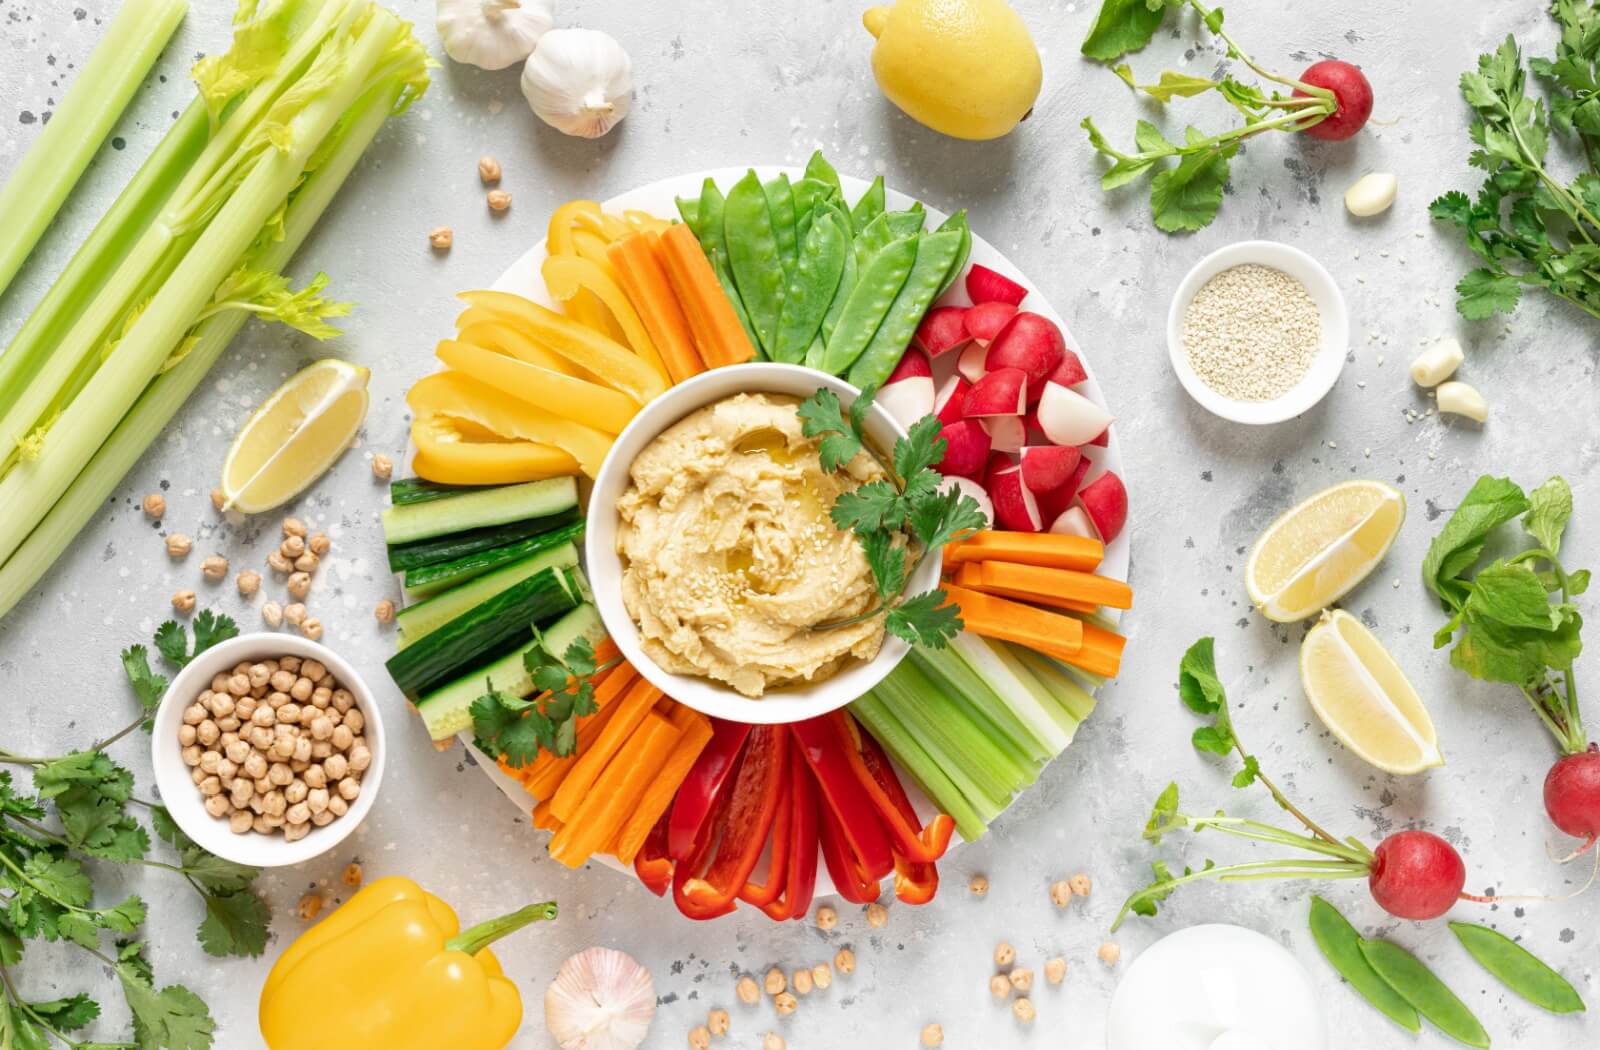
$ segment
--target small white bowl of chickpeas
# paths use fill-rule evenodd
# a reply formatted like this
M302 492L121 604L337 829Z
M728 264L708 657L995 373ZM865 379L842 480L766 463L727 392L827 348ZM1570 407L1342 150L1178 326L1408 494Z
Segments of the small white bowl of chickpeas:
M373 805L381 782L385 756L383 726L374 697L353 667L327 647L304 637L256 632L222 642L199 655L174 678L156 713L152 734L153 764L161 799L181 829L200 846L228 860L263 868L304 863L336 846L359 825Z

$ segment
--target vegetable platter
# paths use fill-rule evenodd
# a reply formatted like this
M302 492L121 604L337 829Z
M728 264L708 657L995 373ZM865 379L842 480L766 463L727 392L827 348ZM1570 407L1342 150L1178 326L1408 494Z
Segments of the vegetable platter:
M1100 530L1103 518L1094 509L1073 511L1081 524L1051 533L1052 524L1066 518L1065 505L1050 508L1043 494L1037 502L1020 480L1023 466L1012 466L1009 457L1002 458L998 450L1017 451L1015 444L1008 445L995 429L993 460L985 437L976 469L946 469L946 473L968 475L957 483L957 492L982 494L983 489L971 476L975 475L994 490L994 471L1018 473L1014 480L1015 498L996 513L992 505L984 507L984 515L994 515L994 529L1021 530L989 532L944 547L944 571L965 597L961 599L964 613L969 599L975 606L991 604L990 595L1003 596L1011 601L998 601L997 604L1043 614L1046 619L1065 620L1066 614L1048 608L1052 603L1027 591L1030 579L1043 579L1053 572L1093 580L1092 573L1098 573L1114 592L1126 592L1125 598L1083 603L1081 601L1061 601L1061 593L1053 604L1056 608L1074 610L1083 617L1084 630L1098 632L1102 636L1116 639L1116 656L1102 674L1071 672L1045 656L1046 651L1026 651L1022 646L994 639L1004 636L990 634L986 639L975 634L962 633L949 648L916 650L891 673L883 686L847 708L853 720L841 712L824 730L813 725L828 721L820 717L780 728L782 732L792 734L795 758L785 763L794 769L797 779L806 764L799 758L802 748L813 745L818 733L847 732L839 727L860 725L856 739L865 764L857 763L857 768L866 769L880 762L887 769L892 764L888 779L899 782L886 790L889 796L902 799L901 804L914 809L917 820L912 827L921 827L922 823L929 822L920 835L954 843L979 836L1022 790L1032 783L1041 768L1068 744L1077 726L1093 710L1093 693L1106 678L1115 676L1123 639L1115 631L1120 612L1131 604L1131 591L1121 581L1126 578L1129 565L1129 535L1121 528L1126 496L1119 481L1123 464L1115 428L1104 425L1110 416L1097 406L1105 404L1102 391L1086 361L1081 360L1081 345L1072 337L1063 319L1046 302L1016 266L990 244L974 234L967 249L968 234L962 213L953 218L884 186L882 180L868 182L846 176L837 176L838 196L845 206L838 213L843 216L843 224L853 221L864 228L866 221L859 209L866 208L884 225L884 215L899 223L911 222L920 232L910 233L912 239L920 238L945 250L953 261L934 301L922 301L908 321L904 316L897 323L904 328L889 329L888 320L881 325L895 343L886 365L880 351L873 365L874 374L857 382L884 396L878 401L893 416L907 429L932 408L931 399L922 407L905 412L891 393L905 371L905 362L914 356L931 362L929 376L916 369L911 370L925 398L929 390L943 390L938 400L942 405L948 397L948 391L959 386L965 392L974 389L983 377L986 347L998 344L996 334L1010 316L1032 315L1026 319L1051 332L1058 330L1057 347L1063 338L1069 350L1064 355L1071 363L1070 373L1054 372L1051 385L1059 378L1061 383L1070 384L1072 392L1061 396L1081 400L1092 409L1077 421L1077 439L1070 450L1073 464L1071 485L1063 484L1060 490L1070 502L1074 493L1107 474L1120 497L1110 529ZM590 737L574 735L573 724L579 711L593 711L593 699L610 691L610 697L602 699L603 703L623 692L615 683L605 685L607 670L620 660L591 604L583 600L589 588L583 565L572 555L561 555L558 551L545 550L551 561L528 561L528 572L537 571L541 577L553 577L556 582L540 584L534 579L520 579L511 592L556 593L556 605L540 613L546 618L534 627L532 640L524 648L541 649L564 666L549 684L540 680L539 672L551 672L552 666L536 667L533 657L510 650L508 664L506 655L500 655L498 664L461 676L445 690L449 694L444 703L437 702L423 690L410 689L417 681L414 677L402 687L414 702L419 702L430 727L430 733L440 745L456 730L486 774L516 807L524 814L529 812L532 797L543 800L534 811L535 826L571 829L571 821L550 820L549 799L534 790L539 774L535 770L556 754L572 754L575 750L580 756ZM950 758L965 749L968 742L959 737L939 737L941 718L936 705L931 709L930 722L908 732L898 724L894 695L902 697L901 703L913 703L909 697L941 692L973 697L973 692L961 693L964 688L979 690L992 701L994 724L1004 723L1014 735L998 746L979 739L976 750L992 757L995 767L1008 771L1002 779L1007 786L998 789L963 779L972 770L962 773L959 770L946 777L939 762L958 767L962 762ZM751 169L727 168L676 176L622 194L597 206L605 217L625 217L642 231L641 234L660 244L666 237L657 237L670 224L677 224L681 213L695 226L696 204L705 200L701 193L713 194L710 184L727 191L743 180L747 189L751 184ZM514 691L518 696L507 696L502 726L516 724L534 706L526 697L534 690L545 690L551 697L559 695L566 724L557 724L555 721L540 731L548 733L533 750L533 757L517 764L522 769L507 765L505 748L493 755L480 748L483 723L478 720L480 703L492 702L506 686L502 683L515 681L522 687ZM547 263L553 261L548 240L536 244L515 261L488 291L512 295L550 311L548 315L540 314L548 322L558 311L573 317L582 317L576 299L591 293L592 283L574 294L574 288L565 288L564 305L545 283L554 271ZM1001 290L1001 295L1011 297L999 326L983 342L956 340L953 348L947 336L927 330L942 309L948 322L951 316L961 317L969 302L968 293L975 274L978 280ZM521 486L534 503L518 514L535 513L545 515L543 527L553 543L564 545L580 530L572 493L578 491L567 478L552 476L546 480L528 480ZM746 357L713 360L711 354L701 350L707 366L749 359L750 356L764 356L752 347L766 344L768 332L757 332L759 325L752 324L725 263L711 248L706 249L707 261L724 268L718 275L727 300L716 305L725 311L730 303L734 310L728 313L724 331L731 331L731 340L741 343L747 334ZM533 473L522 475L516 480L535 479L546 475L581 474L593 478L609 449L609 437L606 444L574 451L566 469L551 466L547 470L538 451L542 440L559 446L559 441L519 432L525 442L521 447L536 451L530 453L528 467ZM448 339L441 343L440 359L461 375L476 377L480 382L490 382L467 367L472 361L472 347L461 349L464 343L471 343L470 330L474 320L480 320L495 302L481 292L463 293L469 311L457 325L463 329L458 343ZM1029 440L1022 435L1024 425L1028 434L1047 432L1044 439L1035 438L1034 443L1053 442L1056 446L1066 444L1048 433L1051 428L1039 415L1043 412L1037 395L1024 401L1024 389L999 392L1002 399L1014 396L1017 412L1012 423L1024 445ZM1083 548L1094 548L1093 557L1082 564L1050 561L1032 561L1028 551L1015 552L1011 541L1020 536L1026 545L1081 545ZM815 896L826 896L836 892L851 900L864 892L876 893L876 879L860 881L852 888L837 885L837 880L829 875L833 860L828 865L818 864L815 872ZM816 182L808 177L814 174L810 165L805 170L774 165L753 169L753 177L768 187L782 183ZM407 458L408 473L420 474L429 479L430 448L420 448L415 437L419 424L414 424L412 445ZM397 482L397 503L447 496L452 492L429 493L425 491L431 482ZM773 838L762 850L753 878L768 870L769 864L775 869L774 846L781 834L778 830L788 824L780 817L773 825ZM675 381L682 378L673 362L671 349L662 340L652 352L657 355L657 371ZM683 716L687 725L689 719L710 722L664 696L661 703L672 708L672 719ZM804 340L814 342L809 355L804 358L804 363L820 363L821 334L814 327ZM627 865L605 850L593 849L592 858L618 870L627 870ZM425 385L454 373L438 373L426 378L413 391L412 409L421 416L428 410L414 395ZM588 850L562 857L552 839L552 855L573 867L592 857ZM570 643L584 647L578 656L588 671L577 670L578 663L563 659L562 650ZM637 280L629 284L625 265L614 271L621 274L617 283L637 300ZM409 652L405 613L422 607L416 604L401 613L401 655ZM565 487L556 502L544 503L540 486ZM856 369L838 367L838 362L824 370L851 377L858 376L859 363ZM483 478L507 486L497 492L510 492L519 487L508 477ZM653 891L662 892L662 887L645 878L644 868L634 865L640 876ZM425 604L439 593L425 588L416 594ZM717 739L708 744L702 739L696 746L710 753L720 745ZM472 442L472 428L467 428L464 435L447 438L462 443ZM942 753L930 742L926 752L915 741L937 738L937 745L944 748ZM704 305L699 322L694 324L697 338L706 326ZM418 580L411 574L402 574L409 594ZM433 476L432 481L464 483L466 478ZM969 724L989 726L989 715L977 715ZM551 750L548 741L564 739L567 750ZM503 382L489 384L505 390L516 380L508 374ZM625 335L630 323L613 309L607 315L621 320ZM814 158L813 165L822 164L830 181L835 175L821 158ZM964 261L957 257L957 233L948 233L945 230L958 230L961 254L970 251ZM937 884L936 874L921 900L930 899ZM486 520L507 521L510 517L471 519L474 526L481 526ZM997 548L973 548L990 539L1001 545ZM852 358L861 363L872 357L871 349ZM653 831L665 835L666 814ZM597 785L589 785L587 796L603 795ZM974 413L969 424L975 430L983 413ZM1037 609L1021 604L1024 601L1035 601L1048 607ZM735 754L743 754L744 737L734 744ZM634 400L644 403L656 395L650 391ZM1023 369L1001 369L990 365L990 371L1013 371L1020 377ZM1097 533L1104 531L1111 541L1102 546ZM1008 515L1014 523L1019 515L1027 517L1021 525L1007 524ZM563 692L562 682L574 682L571 694ZM497 641L499 655L509 652L504 648L505 638ZM394 566L395 536L391 535L391 565ZM827 833L823 832L822 854L828 853ZM603 432L606 436L617 431L603 426L592 432ZM555 763L571 766L572 758L553 759ZM986 570L1016 570L996 573L996 579L986 575ZM690 322L698 321L692 309L685 306ZM675 788L672 809L682 805ZM621 660L621 669L631 675L634 669ZM707 269L706 283L713 291L718 287L710 283L710 269ZM856 201L857 215L851 216L847 209ZM1023 407L1034 406L1023 423ZM759 737L755 732L750 733L750 749ZM621 218L610 221L619 229L624 229ZM471 700L473 715L469 719L465 706ZM997 564L1014 558L1025 564ZM717 722L718 736L729 723ZM872 236L858 228L857 239ZM585 679L589 676L598 684L593 690ZM733 327L734 314L745 332ZM1060 569L1040 569L1035 566L1060 565ZM592 260L600 257L592 248L587 254ZM539 545L538 537L519 541ZM1034 377L1047 392L1049 388L1040 377ZM1002 305L985 299L987 308ZM1055 362L1063 357L1059 348L1055 351ZM642 331L641 322L632 320L636 330ZM581 534L572 542L581 549ZM535 711L544 722L544 707ZM965 556L955 552L958 547L966 547ZM901 870L900 854L897 852L896 869ZM954 351L962 346L977 353ZM803 363L798 352L790 360ZM838 782L830 801L838 798ZM699 919L723 912L695 915ZM827 739L849 741L844 735ZM705 244L704 234L698 229L695 232ZM649 355L640 350L639 357L648 360ZM939 821L940 833L934 833L935 823ZM478 354L489 354L489 349L476 350ZM569 594L563 599L559 591L565 589ZM488 689L489 695L472 698ZM901 900L914 899L901 892ZM1095 515L1093 526L1086 515ZM926 418L920 421L931 426L932 421ZM430 424L420 423L426 433ZM527 665L511 667L520 660ZM860 341L865 345L869 340L864 335ZM1036 539L1021 534L1036 533ZM729 197L730 215L734 198ZM605 294L598 297L601 302L607 301ZM788 250L795 250L792 238ZM806 341L797 344L804 351ZM491 491L482 494L495 499ZM1021 715L1010 707L1015 703ZM515 605L521 611L528 611L524 606ZM803 743L806 733L814 734ZM529 361L525 354L514 355ZM570 658L577 650L566 651ZM594 215L594 205L586 205ZM958 413L945 422L955 421ZM827 796L827 785L820 790ZM932 864L921 865L931 871ZM612 259L624 261L613 253ZM696 265L704 265L697 256ZM1017 300L1023 300L1018 312ZM988 420L982 426L989 431ZM636 843L632 852L640 852ZM753 884L745 883L747 892ZM874 738L882 740L881 748ZM936 847L940 853L947 847ZM612 241L613 252L618 242Z

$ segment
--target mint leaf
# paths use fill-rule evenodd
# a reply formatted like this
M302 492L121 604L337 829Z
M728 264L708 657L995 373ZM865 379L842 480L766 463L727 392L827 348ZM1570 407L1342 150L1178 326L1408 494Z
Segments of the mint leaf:
M1570 487L1561 476L1551 478L1529 494L1529 508L1523 519L1524 529L1538 541L1541 547L1552 555L1558 556L1565 528L1572 515L1573 499Z

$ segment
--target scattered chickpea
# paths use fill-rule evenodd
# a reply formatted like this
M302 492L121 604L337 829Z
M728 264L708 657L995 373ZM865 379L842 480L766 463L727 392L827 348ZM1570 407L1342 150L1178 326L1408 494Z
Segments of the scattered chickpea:
M729 1012L720 1008L709 1010L707 1025L708 1031L713 1035L721 1037L728 1034L731 1024Z
M1029 1024L1036 1018L1036 1012L1031 1000L1025 997L1019 997L1012 1002L1011 1006L1013 1014L1018 1021L1024 1024Z
M1102 962L1109 966L1115 965L1120 960L1121 954L1120 946L1115 942L1108 941L1103 943L1099 948L1097 953Z
M307 543L307 549L319 559L325 556L331 547L331 542L328 536L324 533L319 532L311 536Z
M1052 902L1058 907L1064 907L1069 904L1073 896L1073 890L1068 880L1058 880L1049 887L1049 895Z
M246 570L238 574L236 582L239 593L243 596L248 597L253 596L260 589L261 577L259 573L253 570Z
M391 599L385 598L378 602L374 610L374 614L378 624L387 625L393 622L395 617L395 605Z
M320 639L323 633L323 626L321 620L315 617L309 617L300 626L300 630L303 636L314 641Z
M375 478L385 481L389 480L393 472L393 462L388 455L380 453L373 456L371 463L371 469Z
M836 954L833 961L833 967L840 973L846 975L853 974L855 967L855 957L853 951L848 948L841 948Z
M431 230L428 235L429 244L434 250L447 251L451 248L453 241L453 230L447 226L438 226Z
M298 600L303 599L308 595L311 584L311 579L309 573L296 571L289 575L286 584L286 588L290 596Z
M989 980L989 991L996 1000L1003 1000L1009 998L1012 989L1008 978L1003 974L994 974Z
M1090 895L1092 887L1091 878L1086 874L1080 873L1074 875L1068 880L1074 894L1085 897Z
M215 510L219 512L223 512L227 504L226 495L220 487L216 487L211 490L210 495L210 499Z
M306 542L304 537L296 535L290 535L284 539L280 545L279 552L286 560L293 562L306 552Z
M702 1024L691 1029L688 1034L688 1044L691 1050L709 1050L711 1039L711 1035L707 1026Z
M787 980L782 971L775 967L766 973L763 984L766 994L775 996L785 991L787 987Z
M831 986L833 978L832 969L828 963L822 962L812 967L811 975L814 986L819 990L825 990Z
M484 185L491 185L499 182L502 177L502 168L497 159L490 155L483 155L478 161L477 168L480 179Z
M1026 995L1031 992L1035 973L1030 969L1022 968L1016 968L1009 973L1009 980L1012 988L1022 995Z
M285 537L297 536L303 539L307 534L307 527L301 520L293 517L286 517L282 522L281 528Z
M166 538L165 543L168 556L174 559L180 559L186 557L192 549L192 540L186 535L179 533L173 533Z
M865 914L868 925L874 928L881 928L886 925L888 918L887 910L881 903L873 902L866 905Z
M920 1037L921 1045L930 1048L942 1046L944 1041L944 1036L941 1025L934 1023L930 1023L921 1030Z
M817 929L828 932L837 926L837 912L831 905L821 905L816 912L815 918Z
M792 1014L798 1007L798 1000L791 992L779 992L774 998L774 1008L780 1017Z
M300 918L304 921L313 921L321 911L323 901L321 895L314 893L308 893L299 900L297 909Z
M185 589L175 592L171 599L172 606L179 613L186 614L193 611L197 602L195 591Z
M152 519L159 519L164 516L166 509L166 502L164 496L158 492L153 492L144 497L142 504L143 513Z
M736 995L739 1001L747 1005L753 1005L759 1001L760 995L760 989L754 978L748 975L741 975L736 984Z
M212 555L204 559L201 567L202 573L206 579L214 582L222 580L226 576L228 569L228 561L225 557L218 555Z
M363 880L363 871L359 863L351 863L341 872L341 881L343 885L353 888L360 886Z
M795 993L802 996L809 995L813 988L813 982L811 972L808 968L802 967L794 972L790 979L790 985Z
M294 561L293 566L296 571L308 574L314 573L320 563L319 557L308 550Z
M786 1043L782 1036L770 1031L765 1034L763 1039L762 1050L786 1050Z
M1044 973L1047 981L1052 985L1059 985L1064 978L1067 971L1067 964L1065 958L1057 956L1047 961L1044 968Z
M489 191L486 197L487 204L492 212L503 212L510 207L512 199L510 192L500 189L494 189Z
M975 897L981 898L986 896L989 889L989 881L985 875L977 874L972 876L969 882L969 892Z
M286 575L293 570L293 563L279 550L274 550L266 557L266 562L272 571L281 575Z
M1016 951L1008 942L1000 942L995 948L993 956L995 965L999 967L1007 967L1012 965L1016 958Z
M276 628L281 626L285 615L283 607L277 601L267 601L262 608L262 619L269 627Z

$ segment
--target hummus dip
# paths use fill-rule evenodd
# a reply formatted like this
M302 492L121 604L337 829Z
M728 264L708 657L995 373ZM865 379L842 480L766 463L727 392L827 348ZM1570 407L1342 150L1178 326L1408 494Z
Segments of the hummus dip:
M882 618L819 632L810 628L867 611L877 599L871 573L856 536L835 526L828 515L837 495L885 475L871 456L862 451L838 473L822 470L816 442L803 435L795 397L742 393L700 409L663 432L630 464L630 486L618 503L617 547L623 563L622 598L629 615L639 626L642 650L666 671L720 680L750 698L789 684L820 682L852 662L873 659L885 635Z

